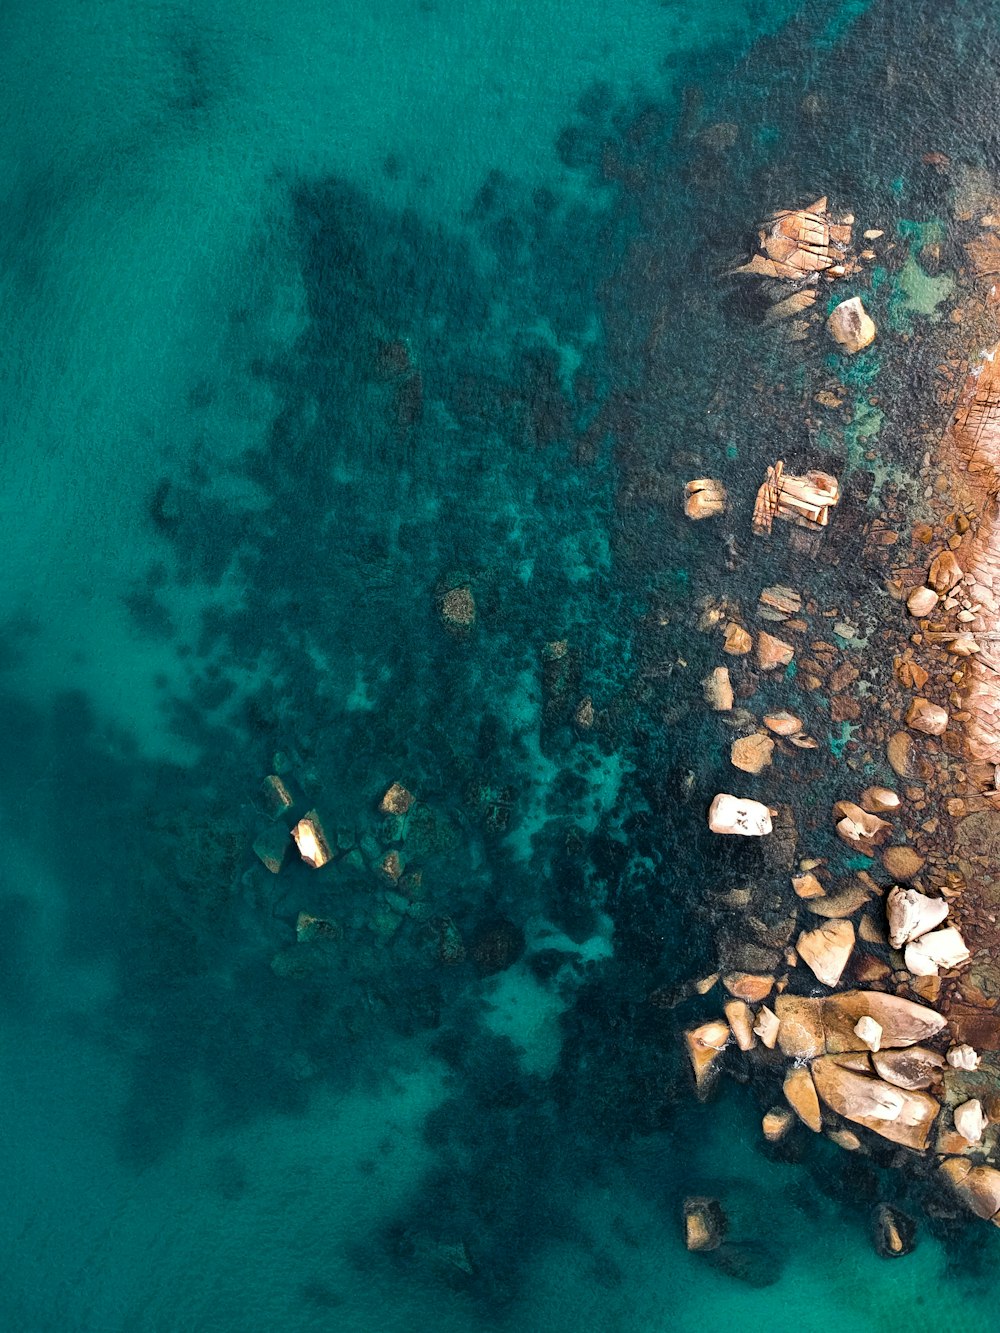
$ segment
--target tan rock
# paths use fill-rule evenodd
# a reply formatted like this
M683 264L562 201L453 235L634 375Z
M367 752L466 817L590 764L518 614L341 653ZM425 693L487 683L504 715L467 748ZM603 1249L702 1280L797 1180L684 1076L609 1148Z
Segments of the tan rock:
M938 600L938 593L933 589L925 585L912 589L907 598L907 607L910 614L916 618L923 618L928 616L935 610Z
M949 715L947 710L939 705L921 697L915 697L911 701L905 717L906 724L912 729L928 735L936 736L944 733L948 725Z
M862 1044L853 1030L858 1019L865 1015L872 1017L882 1027L881 1054L890 1049L909 1047L931 1039L947 1024L944 1016L927 1007L886 992L858 990L831 995L819 1001L827 1051L834 1053L861 1049Z
M929 897L911 888L896 885L890 890L887 900L887 916L889 928L889 942L892 948L900 949L920 936L932 930L947 918L949 910L947 902L943 899Z
M970 1210L983 1219L992 1219L1000 1210L1000 1170L989 1166L974 1166L966 1159L955 1157L946 1159L939 1168L940 1173Z
M733 741L730 750L731 764L740 770L754 775L758 774L772 762L774 741L764 733L760 732Z
M988 1122L983 1112L982 1105L978 1099L971 1099L956 1107L954 1111L954 1119L955 1127L959 1134L971 1144L976 1144L980 1142Z
M792 1059L812 1059L824 1053L826 1046L826 1037L823 1016L823 1001L817 998L782 994L775 999L774 1011L779 1023L777 1041L783 1054Z
M908 1090L919 1090L928 1088L939 1081L944 1064L942 1057L936 1052L924 1046L911 1046L905 1048L879 1052L873 1055L872 1063L879 1076L889 1083Z
M759 1011L753 1030L767 1049L774 1049L778 1037L780 1024L776 1014L766 1005L762 1005Z
M707 1252L718 1248L724 1237L726 1230L726 1220L721 1206L717 1200L704 1197L692 1197L685 1200L683 1210L686 1249L692 1252Z
M786 710L781 710L777 712L765 714L763 721L766 728L773 733L780 736L792 736L801 731L803 726L802 720Z
M747 630L733 621L726 626L723 650L730 655L740 656L748 654L752 647L752 638Z
M720 978L719 972L702 977L694 983L694 989L697 994L704 995L708 993L718 982Z
M799 935L796 948L799 955L821 983L832 988L837 985L851 955L855 942L855 931L851 921L834 919L813 930L803 932Z
M731 999L724 1004L724 1012L737 1045L741 1051L748 1051L756 1047L756 1039L753 1030L753 1015L751 1009L743 1000Z
M939 1110L938 1102L927 1093L907 1091L889 1084L880 1079L847 1069L828 1056L813 1061L812 1072L816 1090L822 1102L844 1118L869 1129L887 1139L918 1151L926 1150L930 1130Z
M699 1100L706 1099L718 1075L719 1059L730 1038L729 1025L719 1020L708 1022L686 1032L685 1039L689 1056L694 1073Z
M281 870L288 852L292 844L289 832L283 824L276 823L267 827L254 841L253 850L267 870L277 875Z
M684 507L686 516L693 520L715 517L725 512L727 501L727 494L724 485L717 480L704 478L690 481L686 484Z
M804 899L812 899L825 895L825 889L814 873L810 872L791 877L793 889L798 897Z
M751 1003L757 1003L767 998L774 986L775 980L773 975L737 972L728 974L723 977L723 984L726 990L736 998Z
M827 895L807 902L809 913L827 918L850 917L869 901L869 891L860 879L854 879L844 888L834 895Z
M865 310L860 297L854 297L842 302L834 308L827 321L827 326L831 335L844 349L848 355L854 355L869 346L876 336L876 326Z
M911 848L906 846L892 846L883 849L881 857L883 865L888 873L895 879L906 881L915 877L924 866L924 858Z
M771 834L772 828L770 809L760 802L720 792L714 797L708 812L708 824L711 831L722 835L761 836Z
M395 781L388 789L382 798L379 808L383 813L405 815L411 807L414 801L413 795L403 786Z
M716 667L702 682L703 696L710 708L716 711L732 711L734 700L734 693L727 667Z
M945 650L948 654L958 657L970 657L980 652L980 645L974 636L969 633L961 633L950 637L944 643Z
M946 594L962 580L963 572L954 554L949 550L944 550L933 560L930 566L928 582L933 590L939 594Z
M970 953L960 932L955 927L947 927L923 935L905 946L904 959L906 968L916 976L935 976L941 971L948 971L960 966L970 958Z
M916 752L913 737L905 732L897 732L892 735L887 744L887 759L892 769L898 776L911 778L919 775L919 758Z
M292 835L302 860L313 868L320 868L329 862L331 855L330 848L316 810L311 810L292 828Z
M458 628L467 628L474 623L476 616L476 606L471 589L467 586L449 589L445 594L440 605L442 618L446 624Z
M781 639L762 631L758 635L756 647L756 660L760 669L766 672L786 668L794 656L794 647Z
M858 1151L862 1146L860 1138L850 1130L832 1130L828 1132L828 1137L841 1148L847 1151Z
M807 1127L818 1134L822 1128L822 1119L817 1091L808 1067L793 1067L784 1078L783 1091L786 1099L794 1112Z
M762 1128L765 1138L770 1142L777 1142L784 1138L794 1124L795 1116L788 1107L776 1107L769 1110L762 1119Z
M860 803L863 809L869 813L879 814L890 813L900 808L901 800L897 793L884 787L873 786L865 789L860 798Z
M853 802L843 800L835 803L833 809L838 835L847 843L863 850L879 845L887 840L892 831L891 825L877 816L869 813Z
M872 1018L868 1015L863 1015L855 1025L854 1032L870 1051L877 1052L880 1047L882 1032L881 1026Z
M759 605L761 609L761 614L772 613L774 618L784 619L798 614L802 606L802 599L799 593L783 584L763 588L759 598Z

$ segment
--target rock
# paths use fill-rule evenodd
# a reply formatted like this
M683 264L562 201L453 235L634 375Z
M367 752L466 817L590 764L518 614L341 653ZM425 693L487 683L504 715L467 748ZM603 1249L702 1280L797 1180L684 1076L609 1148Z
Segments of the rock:
M518 961L524 952L526 943L524 931L513 922L501 915L480 923L473 932L469 946L469 954L481 976L490 976L505 970Z
M746 629L734 622L730 622L726 627L723 648L724 652L733 655L740 656L748 654L752 647L752 637Z
M820 531L829 525L830 510L839 502L839 484L836 478L824 472L813 470L800 477L784 472L784 462L780 460L767 468L764 481L758 491L755 501L752 523L754 536L770 535L775 517L814 532Z
M693 1252L703 1252L717 1249L722 1242L727 1230L727 1222L720 1203L715 1199L703 1197L692 1197L684 1200L683 1211L686 1249Z
M282 778L276 774L271 774L265 778L262 784L262 790L265 806L272 819L278 818L289 810L294 805L294 799Z
M476 618L476 606L471 589L467 585L449 589L444 595L440 604L441 615L446 625L456 628L465 629L471 626Z
M461 934L451 918L444 917L439 919L434 923L438 934L438 960L445 965L452 966L464 963L467 953Z
M718 516L725 512L727 501L727 493L722 483L713 479L697 479L686 483L684 509L688 519L697 520Z
M918 874L925 864L924 859L910 847L902 846L891 846L883 850L881 859L886 870L894 879L906 881L911 879Z
M887 1051L880 1051L873 1055L872 1063L879 1076L889 1083L908 1090L919 1090L927 1088L939 1081L944 1062L940 1055L929 1048L921 1046L911 1046L906 1048Z
M714 798L708 811L708 825L712 832L726 835L763 836L771 833L772 827L770 809L765 805L756 801L719 792Z
M901 802L898 794L891 790L880 786L873 786L865 789L860 798L860 803L863 809L870 813L881 814L899 809Z
M749 1005L742 1000L732 999L723 1004L724 1012L737 1045L741 1051L748 1051L756 1047L756 1039L753 1030L753 1015Z
M970 953L959 931L952 926L922 935L915 941L906 945L904 959L906 968L916 976L936 976L942 970L952 970L969 960Z
M949 550L943 550L930 564L928 583L937 594L946 594L962 580L963 572L954 554Z
M937 606L938 600L938 593L932 588L924 585L914 588L908 595L906 604L910 614L916 618L923 618L929 616Z
M898 732L892 735L887 744L887 758L890 766L898 776L911 778L919 775L919 764L912 736L905 732Z
M817 1001L821 1006L821 1020L825 1036L826 1050L832 1053L859 1050L862 1046L854 1031L858 1019L865 1015L872 1017L882 1028L881 1050L913 1046L931 1039L947 1024L944 1016L931 1009L890 993L860 990L843 992Z
M774 1010L779 1024L777 1036L778 1045L785 1056L797 1060L807 1060L823 1054L826 1049L826 1034L822 1013L823 1001L816 998L782 994L775 999Z
M947 902L943 899L930 898L914 889L895 885L890 891L887 901L887 915L889 930L889 942L892 948L901 950L906 944L933 929L946 919L949 910Z
M279 874L291 844L288 828L281 824L272 824L257 837L253 844L253 850L264 866L273 874Z
M876 326L865 310L860 297L854 297L842 302L834 308L827 321L828 330L834 339L844 348L848 355L854 355L870 345L876 335Z
M851 916L869 902L869 890L860 879L856 879L835 895L808 900L807 906L810 913L828 918L845 917Z
M702 682L703 696L710 708L716 711L728 711L732 710L734 699L734 693L727 667L716 667Z
M296 938L298 943L307 944L316 942L335 943L341 940L343 936L343 930L337 923L323 918L318 918L302 911L298 916L296 924Z
M885 842L892 832L891 825L877 816L869 813L853 802L841 800L835 803L833 809L838 834L845 842L866 851Z
M723 977L723 984L726 990L736 998L751 1003L757 1003L768 997L776 982L773 975L762 975L743 972L734 972Z
M769 1142L778 1142L786 1136L794 1123L795 1117L791 1110L786 1107L773 1107L762 1117L762 1129L765 1139Z
M936 736L944 733L948 725L949 715L946 709L922 697L915 697L911 701L905 717L906 724L912 729L928 735Z
M398 815L405 815L413 804L414 798L412 794L398 782L393 782L382 798L379 808L381 812Z
M929 678L929 673L915 661L896 658L896 674L898 679L905 688L923 689Z
M759 1010L753 1030L767 1049L774 1049L779 1033L779 1020L773 1011L768 1006L764 1005Z
M965 1158L951 1157L942 1162L938 1171L966 1206L980 1218L991 1219L1000 1211L1000 1170L989 1166L974 1166Z
M827 1131L827 1135L833 1142L846 1151L856 1151L860 1150L862 1146L860 1138L851 1131L844 1129Z
M956 1107L953 1114L955 1127L959 1134L971 1144L976 1144L980 1142L988 1122L983 1112L982 1105L978 1099L971 1099Z
M795 590L783 585L774 585L763 589L759 597L760 614L766 618L774 618L782 620L798 614L802 606L802 598Z
M880 1204L874 1211L872 1223L872 1237L876 1251L880 1257L887 1258L902 1257L913 1251L916 1228L913 1220L903 1213L885 1204Z
M395 885L402 876L404 867L398 852L393 850L385 855L380 862L378 868L379 872L390 884Z
M921 1151L926 1149L930 1130L939 1110L938 1102L927 1093L907 1091L889 1084L880 1079L844 1068L833 1057L825 1056L813 1061L812 1075L819 1098L833 1111L854 1123L869 1129L890 1141Z
M694 1074L699 1101L706 1099L718 1075L718 1060L730 1038L729 1025L719 1020L708 1022L686 1032L685 1039Z
M980 646L974 636L969 633L962 633L949 637L944 643L945 651L953 656L962 657L970 657L980 652Z
M811 871L792 877L793 890L798 897L804 899L812 899L825 895L825 889L816 876Z
M596 712L592 698L589 694L581 699L575 713L576 725L583 729L589 729L593 726L596 719Z
M704 995L708 993L718 982L720 978L720 973L716 972L694 982L694 989L697 994Z
M974 1071L979 1067L980 1058L976 1051L968 1044L953 1045L948 1051L946 1058L949 1066L958 1070Z
M801 1066L792 1068L786 1075L783 1085L783 1091L786 1099L798 1118L812 1131L818 1133L823 1129L819 1102L813 1080L808 1068Z
M754 733L749 736L739 738L732 743L730 751L731 764L740 770L754 775L758 774L772 762L774 743L765 733Z
M799 955L821 983L832 988L837 985L851 955L855 942L855 930L850 920L829 920L815 930L803 932L799 935L796 947Z
M773 733L780 736L792 736L801 731L803 726L802 720L786 710L781 710L774 713L765 714L763 721L766 728Z
M870 1051L877 1052L880 1048L882 1028L870 1015L863 1015L855 1025L854 1032Z
M316 810L311 810L292 828L292 834L301 858L307 865L318 869L328 863L331 857L330 848Z
M794 657L794 650L793 646L778 638L763 631L758 635L756 649L756 661L761 670L767 672L787 667Z

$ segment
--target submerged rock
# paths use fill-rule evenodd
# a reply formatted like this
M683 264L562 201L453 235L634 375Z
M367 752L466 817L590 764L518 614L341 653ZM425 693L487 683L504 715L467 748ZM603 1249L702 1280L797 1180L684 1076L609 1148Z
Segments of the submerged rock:
M685 1039L695 1079L697 1092L700 1100L705 1100L718 1077L718 1061L730 1038L730 1030L727 1023L718 1020L708 1022L686 1032Z
M759 836L770 834L772 830L771 814L769 808L760 802L719 792L714 798L708 811L708 825L712 832L726 835Z
M270 873L276 874L280 872L291 845L291 838L288 830L284 825L276 823L265 829L253 842L253 852Z
M412 806L414 799L413 795L403 786L397 782L393 782L382 798L379 806L380 812L397 815L405 815Z
M749 736L739 738L732 743L730 750L730 760L734 767L756 776L773 761L774 741L764 733L757 732Z
M686 1199L683 1206L683 1212L686 1248L692 1252L704 1252L717 1249L726 1235L727 1229L727 1221L719 1200L697 1196Z
M320 868L328 863L331 857L330 847L316 810L311 810L292 828L292 835L302 860L312 868Z
M762 1129L765 1139L769 1142L778 1142L786 1136L794 1124L795 1116L789 1107L773 1107L762 1117Z
M757 637L756 654L757 664L761 670L767 672L787 667L794 657L794 649L792 645L763 631Z
M867 347L874 341L876 334L876 326L864 308L861 298L855 297L842 302L834 308L827 321L827 326L831 335L844 349L848 355L854 355Z
M915 1222L904 1213L886 1204L880 1204L875 1210L872 1221L872 1234L874 1246L879 1256L885 1258L895 1258L904 1256L913 1250L916 1231Z
M469 955L482 976L494 975L512 966L523 954L526 942L523 930L507 918L498 917L480 924L473 933L469 947Z
M745 628L734 622L730 622L726 627L723 645L723 651L730 655L739 656L748 654L752 647L752 637Z
M453 628L468 629L476 620L476 604L470 587L466 585L450 589L443 596L440 603L440 613L445 624Z
M702 682L703 695L708 706L715 711L732 711L734 700L734 692L727 667L716 667Z

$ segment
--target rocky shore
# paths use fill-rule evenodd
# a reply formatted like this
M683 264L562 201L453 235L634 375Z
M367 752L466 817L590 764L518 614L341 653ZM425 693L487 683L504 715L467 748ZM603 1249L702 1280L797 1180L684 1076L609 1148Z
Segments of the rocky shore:
M779 1098L764 1109L761 1133L773 1145L806 1128L842 1148L915 1170L925 1180L929 1208L961 1207L1000 1226L1000 647L1000 344L995 343L994 216L982 202L981 234L967 244L970 271L950 323L962 327L966 362L953 355L937 368L942 422L922 424L922 517L908 532L891 485L848 520L861 525L866 568L880 572L881 588L861 587L848 604L827 605L805 585L763 584L769 562L756 542L748 563L759 578L757 603L726 593L703 600L699 628L715 645L718 663L703 683L705 701L727 731L732 778L711 802L707 825L720 839L760 841L758 860L734 850L735 864L747 867L716 899L718 972L692 981L691 991L716 1004L715 1015L686 1029L685 1040L699 1097L708 1097L723 1069ZM770 321L787 322L790 343L818 334L803 318L826 286L858 272L850 213L831 223L825 198L800 211L782 210L759 230L759 251L735 272L769 284ZM837 524L838 479L816 470L790 478L780 461L766 469L753 514L728 517L772 543L784 518L788 552L809 557ZM858 297L835 305L825 331L850 357L870 346L878 333ZM722 483L702 477L684 501L688 519L717 521L729 503ZM880 1253L901 1255L912 1237L906 1222L887 1215L878 1223ZM832 756L837 799L825 802ZM802 506L803 490L827 504ZM863 238L871 245L883 232L872 227Z

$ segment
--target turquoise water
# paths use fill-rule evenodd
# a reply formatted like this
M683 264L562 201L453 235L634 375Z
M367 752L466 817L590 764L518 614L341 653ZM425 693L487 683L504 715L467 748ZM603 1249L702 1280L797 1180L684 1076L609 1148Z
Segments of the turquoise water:
M872 312L911 334L852 370L856 427L819 441L852 468L928 409L927 369L961 252L947 234L941 275L919 269L912 228L947 217L946 180L919 162L929 149L995 172L996 39L993 6L779 0L408 3L46 4L4 8L2 309L3 555L0 708L4 732L0 1101L7 1149L0 1326L29 1333L425 1329L882 1331L992 1328L996 1233L980 1224L922 1219L918 1249L900 1263L878 1260L867 1237L871 1206L887 1198L920 1215L920 1188L886 1166L799 1141L781 1161L761 1149L754 1089L731 1085L707 1108L694 1103L677 1036L696 1010L650 1001L708 970L713 954L704 887L732 872L731 854L705 845L700 819L725 757L696 699L708 647L692 630L697 599L726 577L727 552L677 518L680 480L717 474L746 505L764 461L802 449L804 386L826 373L822 343L796 355L763 336L745 294L722 277L764 209L830 191L871 227L906 222L894 275L871 294ZM277 766L299 785L337 843L333 866L267 874L250 850L265 825L258 784ZM722 1197L741 1248L729 1274L683 1251L679 1203L690 1192ZM439 604L457 586L473 590L477 621L466 634L444 628ZM402 823L378 814L379 797L397 779L421 801ZM325 944L295 944L300 911L336 923ZM821 579L857 578L849 539ZM376 866L393 849L410 877L389 889ZM465 962L441 961L446 927L463 938ZM862 400L876 372L887 422Z

